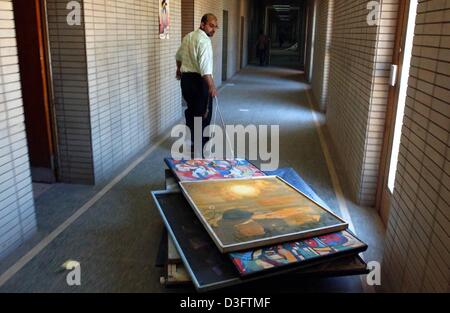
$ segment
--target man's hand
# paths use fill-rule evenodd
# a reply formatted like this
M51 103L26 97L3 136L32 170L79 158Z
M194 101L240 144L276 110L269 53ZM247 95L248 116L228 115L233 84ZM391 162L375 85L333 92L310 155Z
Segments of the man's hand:
M206 80L206 81L208 85L208 92L211 97L216 97L218 95L217 90L215 86L214 79L213 81L212 75L206 75L202 77Z
M177 63L177 67L176 78L177 80L181 80L182 72L181 73L182 62L177 60L176 65Z
M218 93L216 88L213 84L212 86L209 86L209 95L212 97L217 97Z

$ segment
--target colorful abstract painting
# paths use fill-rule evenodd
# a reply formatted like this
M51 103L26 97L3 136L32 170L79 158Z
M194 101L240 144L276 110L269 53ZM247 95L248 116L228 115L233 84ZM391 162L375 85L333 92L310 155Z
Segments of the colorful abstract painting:
M245 178L266 176L265 174L248 161L243 159L227 160L175 160L171 158L167 158L165 161L169 168L173 171L180 181L195 181L215 179Z
M320 259L322 260L339 254L344 255L353 254L365 251L367 249L367 245L345 230L305 240L285 243L256 250L234 253L229 254L240 275L245 276L271 270L279 270L285 267L292 266L301 266L302 264L311 263Z
M348 225L333 213L322 207L278 177L272 176L241 179L213 180L190 182L180 182L181 188L199 218L222 253L237 251L293 240L306 238L346 229Z

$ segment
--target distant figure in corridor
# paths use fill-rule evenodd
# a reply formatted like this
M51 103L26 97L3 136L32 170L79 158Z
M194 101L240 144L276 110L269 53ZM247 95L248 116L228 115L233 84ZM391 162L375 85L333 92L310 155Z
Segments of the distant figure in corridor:
M218 28L218 18L211 13L203 15L199 29L195 30L184 37L181 45L176 54L177 71L176 76L181 82L182 95L187 104L187 109L185 112L186 124L189 128L191 132L191 138L194 136L194 117L202 117L202 131L211 124L213 104L213 97L217 97L217 90L213 78L213 52L211 39ZM209 138L202 138L202 147L208 142ZM191 139L193 148L195 140Z
M263 31L261 29L257 42L257 52L260 62L260 66L263 66L268 64L268 55L270 42L269 37L265 35Z
M284 35L282 31L280 31L279 34L279 48L281 49L283 47L284 41Z

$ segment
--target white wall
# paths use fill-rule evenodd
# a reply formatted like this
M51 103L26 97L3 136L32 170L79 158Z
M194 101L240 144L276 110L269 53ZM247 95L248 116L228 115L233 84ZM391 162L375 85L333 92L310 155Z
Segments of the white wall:
M386 236L386 244L383 262L383 285L385 290L397 292L449 292L450 280L450 135L450 44L449 20L450 6L449 1L421 1L418 5L413 52L402 133L398 167L393 198Z
M110 178L113 173L124 166L139 153L151 144L153 139L160 135L181 118L181 94L179 83L175 78L176 66L174 56L181 42L181 0L170 0L170 16L171 20L170 39L161 40L158 33L159 13L159 1L148 0L142 1L128 0L106 1L102 6L93 0L84 0L86 36L86 49L88 66L90 111L95 178L97 182Z
M28 155L20 79L12 2L8 0L0 0L0 258L4 256L12 249L23 242L26 238L36 230L36 222L34 208L30 169Z

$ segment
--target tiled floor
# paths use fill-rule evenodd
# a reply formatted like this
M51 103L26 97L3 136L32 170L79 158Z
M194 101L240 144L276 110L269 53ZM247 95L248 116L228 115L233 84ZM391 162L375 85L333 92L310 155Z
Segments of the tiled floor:
M74 222L0 287L0 292L171 292L159 284L160 270L153 266L163 225L150 196L150 191L163 189L164 183L163 158L169 155L171 144L170 138L159 146L133 170ZM336 213L341 214L310 108L305 93L308 85L301 83L301 72L290 69L247 67L220 92L220 104L227 124L247 124L280 125L280 166L294 168L328 204ZM56 185L37 199L36 206L39 231L36 236L17 249L11 256L1 262L0 273L4 272L16 263L23 255L54 230L103 187ZM381 261L384 229L374 209L363 208L347 201L349 209L357 234L370 245L365 255L366 260ZM329 291L358 292L364 290L359 277L343 277L339 278L307 281L301 286L287 286L288 291ZM66 282L66 275L59 267L69 258L81 262L82 282L81 287L69 287ZM339 163L335 163L339 177L344 177ZM254 290L255 286L246 286L244 290ZM258 283L259 288L265 288L264 284ZM345 192L345 180L341 180ZM180 290L193 290L189 287Z
M33 183L33 195L35 199L39 198L41 195L45 193L53 187L56 185L52 184L38 183Z

